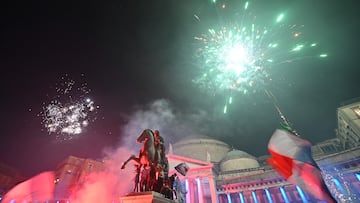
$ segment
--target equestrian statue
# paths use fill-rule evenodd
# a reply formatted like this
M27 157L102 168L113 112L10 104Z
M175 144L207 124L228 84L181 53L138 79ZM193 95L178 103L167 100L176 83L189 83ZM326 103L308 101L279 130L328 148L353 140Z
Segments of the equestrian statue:
M163 188L163 182L167 182L168 178L169 166L167 158L165 154L165 150L164 139L160 135L158 130L153 131L149 129L145 129L137 139L136 138L137 143L142 143L142 146L139 152L139 156L132 155L123 163L121 169L124 169L128 162L133 161L135 162L136 169L135 182L134 192L153 191L160 192L161 188Z

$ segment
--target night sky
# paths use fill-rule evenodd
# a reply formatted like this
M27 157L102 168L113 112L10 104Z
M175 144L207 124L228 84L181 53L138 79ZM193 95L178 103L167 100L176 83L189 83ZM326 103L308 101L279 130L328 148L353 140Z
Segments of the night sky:
M228 107L228 114L223 114L224 94L209 94L192 82L198 65L194 53L194 37L206 31L208 25L222 22L222 18L232 11L236 4L231 1L220 1L214 5L211 0L156 0L152 1L122 0L104 2L96 1L32 1L3 3L1 10L1 42L0 57L1 75L0 86L1 90L0 161L18 169L24 174L29 176L45 170L53 170L58 163L70 155L86 158L102 158L104 148L115 148L129 142L129 136L137 136L144 128L159 129L167 143L173 143L185 136L206 135L223 141L238 149L243 150L255 156L267 154L267 142L273 132L279 125L280 119L270 98L261 90L247 94L233 93L234 102ZM268 1L253 0L254 8L259 16L273 16L285 10L290 21L305 25L304 34L309 39L315 40L328 55L325 59L311 57L277 66L272 69L273 82L265 87L273 92L281 109L302 137L314 143L335 137L336 119L336 109L345 101L359 97L359 68L357 62L360 32L358 4L355 0L342 2L325 0ZM85 81L91 91L89 95L100 107L96 115L96 120L89 125L79 138L68 141L60 141L43 129L41 113L59 79L66 74L76 82ZM224 2L228 7L220 9ZM193 15L200 17L199 22Z

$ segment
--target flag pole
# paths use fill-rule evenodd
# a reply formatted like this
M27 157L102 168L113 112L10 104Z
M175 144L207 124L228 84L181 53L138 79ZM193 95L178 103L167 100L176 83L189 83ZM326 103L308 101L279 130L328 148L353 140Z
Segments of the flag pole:
M284 179L293 184L301 187L319 199L325 200L330 203L335 203L337 202L332 195L326 185L322 176L320 167L318 166L311 153L311 143L301 138L297 132L291 128L290 123L281 110L276 98L272 92L266 89L265 90L266 94L272 102L276 109L283 123L282 127L287 131L281 130L275 131L269 141L268 145L268 149L272 157L266 160Z
M265 92L266 94L272 102L280 117L280 118L284 124L288 126L290 131L297 136L300 136L296 131L291 128L291 125L289 121L285 116L281 110L280 108L277 100L273 93L269 90L265 89Z

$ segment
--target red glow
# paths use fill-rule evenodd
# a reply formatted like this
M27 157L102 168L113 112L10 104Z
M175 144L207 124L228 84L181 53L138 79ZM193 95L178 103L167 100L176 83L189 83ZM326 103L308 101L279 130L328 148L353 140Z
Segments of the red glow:
M106 171L102 172L93 173L87 176L85 184L84 182L81 187L76 189L73 193L70 198L70 203L90 203L107 202L111 202L116 200L120 197L131 191L132 191L133 186L134 168L130 163L126 169L121 170L122 161L126 159L128 155L132 153L131 150L124 148L120 148L115 151L110 153L105 159Z
M6 193L2 202L12 202L13 199L17 202L26 202L41 201L45 201L52 198L54 191L54 174L51 170L51 172L44 172L37 175L17 185L13 188L7 193Z

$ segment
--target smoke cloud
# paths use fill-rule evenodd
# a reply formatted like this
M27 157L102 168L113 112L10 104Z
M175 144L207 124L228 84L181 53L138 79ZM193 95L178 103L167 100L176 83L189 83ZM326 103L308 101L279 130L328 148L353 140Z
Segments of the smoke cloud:
M125 169L121 169L122 162L125 158L125 155L133 153L130 150L124 147L119 147L118 149L114 150L109 149L105 150L105 156L103 160L106 168L105 171L97 172L92 173L87 176L85 182L72 194L70 198L70 202L79 203L96 203L103 202L105 203L118 202L120 197L131 191L133 186L134 169L130 163Z
M190 112L179 112L168 100L162 99L158 99L135 111L127 118L128 122L124 127L122 133L121 146L126 146L132 148L136 148L135 139L141 134L142 130L148 128L154 130L156 129L160 131L161 136L165 138L165 143L173 143L184 137L200 135L212 136L216 133L219 133L219 128L215 129L211 126L216 122L213 115L210 116L206 111L198 109Z

